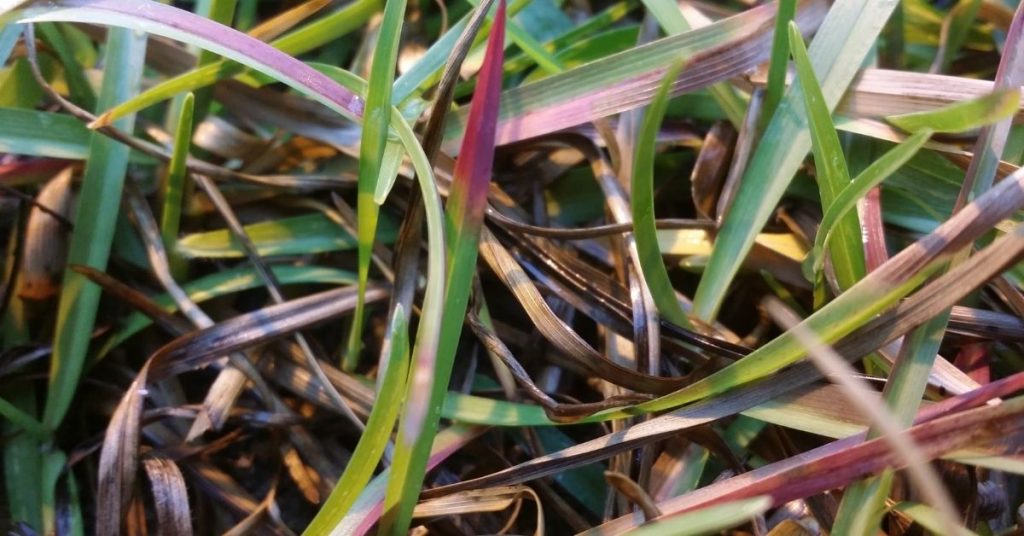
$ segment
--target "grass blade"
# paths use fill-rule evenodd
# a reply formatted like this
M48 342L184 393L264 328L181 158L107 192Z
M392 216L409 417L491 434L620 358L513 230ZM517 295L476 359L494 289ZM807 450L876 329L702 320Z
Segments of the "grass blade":
M818 229L812 250L809 254L804 266L806 276L813 281L813 275L821 270L824 263L824 252L834 229L842 216L855 208L858 200L865 196L874 187L891 175L917 153L920 148L926 143L933 132L924 128L876 160L839 193L825 212Z
M689 327L690 323L675 294L658 244L654 210L654 161L657 135L668 105L668 94L672 83L678 76L685 64L679 63L668 70L663 81L645 114L636 142L633 163L631 194L631 204L634 233L640 264L658 311L670 321L680 326Z
M915 132L927 128L936 132L949 133L960 133L970 131L985 125L994 123L1010 117L1016 113L1020 104L1020 88L999 89L988 95L943 107L937 110L919 112L886 117L888 122L908 132Z
M629 532L629 536L695 536L711 533L716 533L743 523L758 515L767 511L772 502L769 497L764 496L730 502L697 510L665 519L659 519L647 525Z
M388 0L375 47L367 89L359 156L357 209L358 269L360 296L364 295L369 275L369 269L379 214L379 207L374 198L379 182L390 180L381 174L389 126L392 89L403 20L406 9L406 0ZM361 297L354 314L343 363L344 370L353 370L358 364L358 355L362 346L364 307Z
M347 514L369 481L383 453L400 410L403 396L402 385L408 377L408 325L403 309L399 304L395 311L389 338L390 351L386 369L380 373L383 377L363 433L345 470L331 494L322 505L317 515L303 533L308 536L329 534Z
M101 270L105 269L110 250L129 154L128 148L100 134L93 135L75 222L75 229L68 256L68 263L85 265ZM51 381L43 418L44 424L52 429L59 425L71 404L82 369L99 302L100 289L75 272L65 274L59 309L53 355ZM110 31L104 63L107 67L97 107L105 108L128 98L137 91L141 77L145 46L144 39L127 30ZM116 125L123 130L131 130L133 118L127 116Z
M409 379L405 407L403 411L381 527L382 534L404 534L409 525L415 500L423 481L428 454L438 426L439 411L449 380L470 294L472 275L475 271L478 246L493 162L495 134L501 89L506 8L503 0L498 5L478 83L471 106L469 128L475 135L464 139L462 155L457 161L446 210L450 271L447 278L440 342L436 354L418 354Z
M849 170L821 88L818 83L798 27L791 21L788 30L791 51L798 75L808 119L822 208L825 212L829 210L842 190L850 184ZM865 275L864 249L861 241L859 216L848 212L835 222L833 228L836 245L830 249L832 264L840 290L848 289ZM820 306L822 296L815 290L815 305ZM817 272L813 281L818 288L822 279Z
M183 270L183 261L177 249L185 181L186 165L190 148L193 129L193 121L195 97L190 93L183 98L176 127L172 158L167 168L166 180L163 191L163 203L160 215L160 228L163 244L168 256L168 261L173 274L181 274Z
M774 31L764 104L762 110L762 124L766 124L774 113L783 96L786 85L786 74L790 53L788 31L789 25L793 19L796 9L797 0L779 0L779 4Z

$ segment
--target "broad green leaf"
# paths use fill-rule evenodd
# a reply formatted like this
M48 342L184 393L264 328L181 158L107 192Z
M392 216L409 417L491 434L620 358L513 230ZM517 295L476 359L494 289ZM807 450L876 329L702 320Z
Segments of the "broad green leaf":
M910 133L925 129L943 133L958 133L970 131L985 125L994 123L1012 116L1019 109L1021 96L1019 88L997 90L990 94L974 99L957 103L934 110L886 117L888 122Z
M715 318L733 278L753 244L755 238L768 220L811 146L811 139L803 104L802 90L791 86L771 119L745 171L731 209L726 215L694 299L694 315L706 321ZM809 57L820 82L826 108L830 111L835 107L869 52L896 3L888 0L839 0L832 5L809 50Z

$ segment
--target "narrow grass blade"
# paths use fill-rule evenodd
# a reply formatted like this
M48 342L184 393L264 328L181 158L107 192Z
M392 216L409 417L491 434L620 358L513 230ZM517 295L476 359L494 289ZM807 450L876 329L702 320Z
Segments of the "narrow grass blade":
M922 324L905 337L884 390L885 400L903 426L910 425L913 412L919 405L927 383L923 376L932 369L950 318L951 311L939 309L932 312ZM969 164L953 210L956 216L968 211L967 202L990 190L1009 133L1010 119L1006 118L982 129L975 144L974 157ZM1020 49L1024 35L1024 6L1018 6L1008 36L1008 53L1002 57L995 78L995 89L1010 88L1019 97L1019 87L1024 81L1024 56ZM880 504L889 494L892 482L869 479L851 486L851 499L841 502L836 522L837 526L844 527L863 517L864 506L868 504ZM970 253L970 247L960 247L950 261L951 266L961 265L945 275L958 272L965 273L966 264L977 264L984 251L963 263ZM881 518L880 513L870 519L867 530L874 530ZM1020 230L1015 229L1013 234L1005 235L999 240L1004 243ZM868 436L877 436L879 431L872 429Z
M811 146L806 116L802 111L803 96L801 91L791 87L770 121L750 162L730 210L726 215L694 299L694 315L706 321L714 319L722 303L730 283L753 244L755 238L768 219ZM896 3L885 0L839 0L831 8L810 47L809 57L821 84L825 107L830 110L834 108L857 72Z
M479 235L481 231L495 148L495 135L501 89L506 9L503 0L499 4L471 107L469 129L475 136L465 138L461 155L456 164L446 210L448 241L450 248L440 343L435 354L417 354L408 383L406 401L400 426L381 528L382 534L404 534L409 525L416 496L422 484L429 450L437 430L440 406L447 388L462 327L476 265Z
M682 57L689 60L687 68L673 85L672 96L737 76L767 59L774 7L766 4L715 23L622 52L505 92L502 97L502 111L497 138L498 144L506 144L553 132L646 105L663 77L664 71ZM460 109L446 129L446 148L456 151L458 141L465 131L465 111ZM808 28L814 27L820 19L824 5L811 1L797 14L797 20ZM856 69L844 69L852 77Z
M656 520L652 523L628 532L629 536L696 536L711 533L715 533L731 528L748 521L754 517L767 511L772 502L770 497L754 497L696 510L677 516Z
M863 442L861 437L854 436L808 451L797 457L792 457L710 485L691 493L662 502L658 506L667 514L686 512L698 508L761 495L771 494L773 504L782 504L794 499L808 497L826 490L842 487L865 473L880 473L891 467L901 467L898 458L890 452L884 440L879 439ZM1024 398L1017 397L995 406L985 406L943 417L915 426L909 430L910 437L921 446L928 458L935 458L968 446L992 444L1011 433L1020 433L1020 415L1024 408ZM624 533L636 525L636 518L628 514L585 533L591 536L610 536Z
M685 64L679 63L668 70L662 83L646 111L636 142L633 163L631 194L631 205L635 239L642 270L659 313L678 326L689 327L690 323L677 298L665 266L658 243L654 209L654 163L658 131L668 105L668 94L672 83L678 76Z
M67 263L87 265L101 270L105 268L110 250L129 154L128 148L100 134L93 134L75 221L75 228ZM56 428L61 422L73 399L84 362L100 298L100 289L75 272L65 274L58 314L49 390L43 420L47 427ZM105 108L128 98L137 91L141 77L146 40L127 30L110 31L104 63L106 69L98 106ZM130 131L134 119L129 117L119 122L118 127Z
M888 122L908 132L915 132L927 128L936 132L949 133L958 133L970 131L985 125L994 123L1010 117L1018 111L1021 96L1019 88L999 89L990 94L978 98L960 102L935 110L886 117Z
M855 208L858 200L865 196L869 191L891 175L917 153L930 137L933 131L924 128L877 159L838 194L825 212L818 229L813 247L804 265L805 275L812 280L815 273L819 273L824 263L824 252L837 223L841 220L842 216Z
M400 305L395 310L388 342L390 351L386 369L380 372L383 376L365 429L341 477L332 492L304 532L308 536L330 534L345 516L369 481L384 451L402 404L403 393L402 387L406 380L409 368L408 355L408 326L404 311Z
M667 35L676 35L691 31L691 26L681 12L677 4L669 0L644 0L644 4L657 21ZM709 90L715 100L725 113L729 120L737 129L741 127L745 113L746 105L744 101L738 94L727 82L711 85ZM791 5L792 9L789 15L790 20L795 9L795 0L787 0ZM780 13L776 16L780 17L784 14Z
M195 4L196 15L231 28L237 5L237 0L210 0ZM213 97L212 89L208 87L196 89L195 96L195 116L200 122L206 117ZM197 59L197 69L217 62L219 58L217 54L209 50L201 49Z
M19 22L62 21L92 23L136 29L193 44L260 71L291 86L348 118L358 120L362 115L365 100L348 89L331 82L329 78L279 50L231 29L176 8L147 0L140 0L128 4L115 0L62 0L48 5L28 8L20 15ZM123 114L103 114L92 127L104 126ZM105 110L120 102L127 100L127 96L101 108Z
M798 27L791 21L788 30L791 51L798 75L808 119L822 208L826 212L831 208L841 191L850 184L849 170L824 96L817 80ZM865 275L864 251L860 234L860 222L857 214L847 212L835 222L833 228L834 246L829 250L837 281L842 291L849 288ZM817 272L812 280L817 288L823 279ZM815 291L815 305L820 307L822 295Z
M381 175L382 165L389 128L392 89L403 20L405 16L406 0L388 0L375 47L367 89L359 154L357 209L358 269L360 296L364 293L367 286L371 256L379 215L379 208L374 198L380 180L389 180ZM354 314L342 367L352 371L358 364L358 355L362 346L362 330L364 315L363 305L361 297Z
M774 31L764 104L763 103L761 124L766 124L773 115L781 100L786 86L786 74L790 52L788 32L789 25L793 19L797 4L796 0L779 0L779 4Z
M163 201L160 216L160 231L172 273L177 274L182 273L183 262L177 251L177 244L180 227L186 167L191 141L193 128L194 96L190 93L183 98L176 127L172 157L168 167L163 192Z
M970 210L961 211L929 235L901 252L848 290L807 318L804 323L824 341L831 344L869 321L878 313L890 307L917 287L943 266L952 255L1024 204L1024 172L1017 172L1012 179L1005 180L977 200ZM702 399L764 376L800 359L804 354L790 334L783 334L735 363L677 392L626 410L626 415L661 410ZM876 346L860 354L873 350Z
M940 47L930 68L930 72L944 72L948 70L951 63L966 42L969 30L975 21L983 1L979 0L960 0L948 13L942 24L940 39Z

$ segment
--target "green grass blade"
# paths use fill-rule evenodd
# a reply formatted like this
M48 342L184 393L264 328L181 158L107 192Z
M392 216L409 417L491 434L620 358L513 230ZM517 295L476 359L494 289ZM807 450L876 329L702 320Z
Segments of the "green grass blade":
M251 224L243 227L255 245L260 256L295 255L349 250L356 246L356 240L331 219L321 212ZM243 258L245 253L227 228L185 235L178 240L177 251L186 258ZM396 226L392 220L386 218L380 226L377 240L390 244L396 237Z
M381 534L406 534L424 476L428 457L439 423L439 413L449 381L464 321L477 260L479 235L482 227L494 156L496 128L501 89L506 10L505 1L500 0L491 30L486 52L471 106L468 128L475 134L465 138L460 156L456 163L446 208L447 236L450 249L439 344L435 354L417 354L408 383L406 401L399 430L394 461L385 501L385 513L381 523Z
M10 423L14 425L22 431L26 432L38 439L44 439L48 437L49 433L46 427L36 419L9 401L0 398L0 415Z
M1020 92L1019 88L997 90L990 94L978 98L960 102L933 110L886 117L886 121L908 132L916 132L923 129L928 129L942 133L960 133L970 131L985 125L1003 120L1015 114L1020 103Z
M645 6L658 22L664 32L669 36L682 34L691 30L691 26L682 14L677 4L671 0L642 0ZM738 129L742 125L746 109L746 104L736 91L726 83L712 85L708 90L715 100L726 114L731 123Z
M79 264L105 270L111 246L129 154L127 147L97 133L93 135L85 171L68 259L68 264ZM68 271L64 278L54 339L50 381L43 421L47 427L56 428L61 422L73 399L85 359L100 297L100 289L75 271ZM113 29L109 32L104 61L105 73L97 107L104 109L129 98L138 91L144 60L145 40L128 29ZM131 131L134 120L130 115L116 124L121 130Z
M402 386L407 378L409 365L408 358L408 322L400 303L395 311L391 332L387 340L389 347L388 359L372 410L367 421L365 429L338 483L304 533L309 536L329 534L348 512L370 480L386 446L400 409L403 395Z
M204 0L196 3L195 10L196 14L205 18L230 27L234 18L238 0ZM200 122L208 113L213 96L212 87L204 87L196 89L194 115ZM219 56L208 50L200 49L197 60L197 68L202 68L220 61Z
M732 206L725 218L694 299L694 314L705 321L712 320L717 314L730 283L753 244L755 237L767 221L811 146L806 116L803 112L802 91L791 86L770 121L747 167ZM870 50L896 3L885 0L840 0L833 4L809 49L809 56L820 81L826 107L830 110L834 108Z
M676 325L689 327L690 323L678 300L668 274L657 240L654 209L654 165L657 136L668 105L668 95L672 84L686 64L678 63L667 71L663 82L643 117L634 152L631 191L631 206L635 241L642 270L659 313Z
M186 163L188 158L192 135L195 97L190 93L183 98L176 126L172 157L168 165L163 192L159 226L163 243L168 255L168 259L172 272L180 275L184 267L182 259L176 248L179 233L186 174Z
M406 0L388 0L386 5L375 48L368 83L359 152L357 210L357 228L359 293L343 361L343 369L352 371L358 364L358 357L362 344L365 298L372 252L379 216L379 206L375 200L389 128L392 89L399 45L406 7Z
M924 145L932 134L931 130L925 129L918 132L877 159L863 171L845 188L837 196L825 212L818 229L813 247L805 264L805 274L813 281L813 274L821 271L824 261L824 253L834 229L843 216L855 208L857 201L866 195L869 191L891 175L917 153L920 148Z
M78 120L66 114L16 108L0 107L0 151L13 154L78 160L87 158L92 133ZM138 162L152 161L134 152L132 160Z
M62 33L59 25L51 23L37 25L37 29L45 41L53 48L64 67L64 73L69 87L71 99L80 106L86 109L94 109L96 102L96 96L91 86L86 79L83 68L75 57L74 52Z
M17 522L22 522L38 531L42 531L42 492L40 478L42 471L42 451L39 440L27 434L21 434L13 422L3 424L3 431L10 436L3 448L4 482L11 519ZM26 383L5 388L4 395L23 412L34 414L36 410L36 393L31 383Z
M790 52L788 32L788 27L794 16L796 9L797 0L779 0L778 12L775 25L766 89L765 98L762 110L762 120L764 124L770 119L781 100L786 87L786 74Z
M761 496L748 499L739 500L696 510L651 523L626 533L630 536L694 536L712 533L717 533L744 523L756 516L767 511L772 504L771 498L767 496Z
M794 60L809 122L815 164L822 207L827 212L833 205L840 192L850 184L850 178L844 155L822 91L818 84L799 29L794 23L790 22L788 29L791 54ZM865 265L859 218L856 213L846 212L831 226L836 244L830 250L833 268L840 288L845 290L862 278L865 272ZM813 281L822 281L816 273Z

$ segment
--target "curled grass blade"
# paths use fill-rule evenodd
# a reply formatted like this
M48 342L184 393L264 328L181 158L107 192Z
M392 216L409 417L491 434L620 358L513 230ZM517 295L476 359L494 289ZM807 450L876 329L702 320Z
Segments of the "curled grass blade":
M679 63L668 70L663 81L645 114L636 142L633 163L631 194L631 205L635 239L642 271L646 279L658 311L670 321L680 326L689 327L690 323L677 298L664 263L658 243L654 209L654 164L657 135L668 105L668 96L672 81L676 79L684 67L685 63Z

